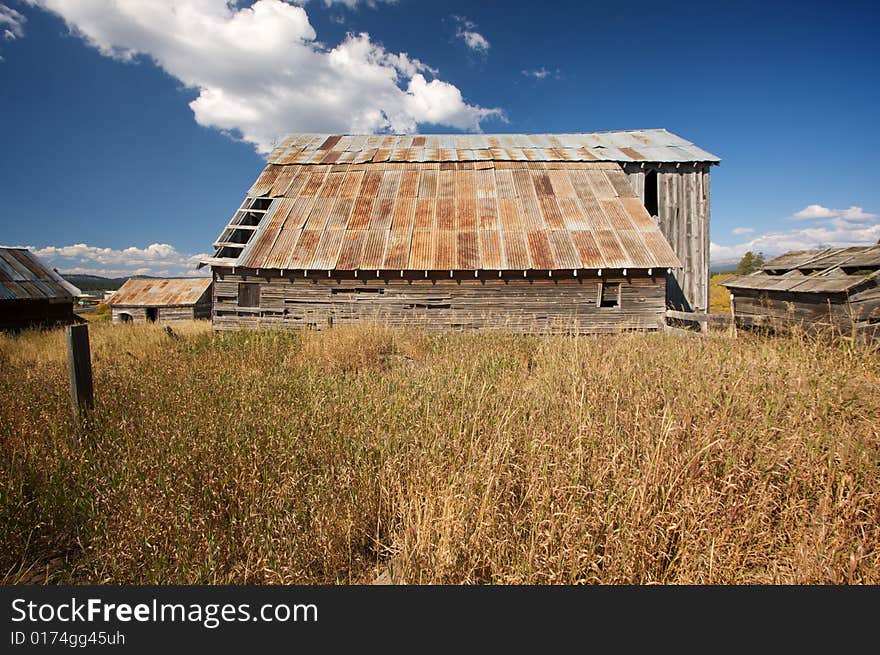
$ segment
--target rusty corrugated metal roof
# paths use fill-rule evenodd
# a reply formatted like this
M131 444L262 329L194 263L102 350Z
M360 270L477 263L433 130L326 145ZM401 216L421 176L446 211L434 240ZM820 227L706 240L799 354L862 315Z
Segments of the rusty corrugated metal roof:
M410 162L521 161L605 161L628 162L701 162L718 163L720 159L682 138L663 129L566 134L509 134L427 135L416 137L404 135L354 135L298 134L288 137L271 154L268 160L271 164L300 164ZM267 176L257 190L275 182Z
M0 301L9 300L56 299L72 299L82 294L79 289L65 280L51 268L46 265L31 252L24 248L0 248Z
M663 269L682 265L637 197L619 163L590 161L507 161L342 164L317 167L301 164L269 165L253 188L267 195L281 175L279 168L310 168L309 181L303 187L289 186L285 196L274 196L262 224L236 257L222 260L228 265L262 269L344 270L480 270ZM339 139L333 144L369 147L372 137L362 141ZM444 146L449 142L427 134L424 143ZM328 137L309 139L303 143L328 143Z
M211 278L195 278L173 279L151 278L129 278L107 302L111 305L126 306L171 306L194 305L209 288L212 282Z

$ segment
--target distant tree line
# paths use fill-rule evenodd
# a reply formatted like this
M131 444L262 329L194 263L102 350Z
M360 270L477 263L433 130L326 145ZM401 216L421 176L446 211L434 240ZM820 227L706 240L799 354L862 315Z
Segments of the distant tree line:
M762 252L754 253L751 251L747 251L742 258L739 263L736 270L736 275L747 275L759 270L764 266L765 262L764 254Z

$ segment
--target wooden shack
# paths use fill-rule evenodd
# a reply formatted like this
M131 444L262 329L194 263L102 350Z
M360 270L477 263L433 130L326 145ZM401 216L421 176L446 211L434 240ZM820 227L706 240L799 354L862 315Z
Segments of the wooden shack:
M464 329L504 327L512 330L598 332L661 327L667 306L704 310L708 303L708 170L718 159L665 130L569 135L296 135L281 143L214 245L214 256L204 261L214 272L214 329L309 326L318 327L360 320ZM675 232L670 240L664 228Z
M81 292L25 248L0 248L0 330L18 330L30 327L47 327L60 324L68 324L78 320L73 312L73 304Z
M211 315L211 278L189 278L173 279L151 278L129 278L106 302L111 306L112 322L168 322L198 319L209 319Z
M771 260L755 273L726 280L721 283L731 292L735 318L739 323L749 325L786 326L797 324L812 329L834 329L846 335L875 337L880 335L880 245L872 246L793 251Z

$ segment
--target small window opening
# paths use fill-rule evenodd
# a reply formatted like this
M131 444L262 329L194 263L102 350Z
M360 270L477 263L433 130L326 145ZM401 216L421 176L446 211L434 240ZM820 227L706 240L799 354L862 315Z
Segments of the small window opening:
M599 296L599 306L602 308L612 308L620 306L620 283L600 283Z
M131 323L133 320L133 316L132 318L131 314L125 313L121 313L119 316L121 322L126 323Z
M650 170L645 174L644 181L644 205L646 209L651 216L659 216L658 185L658 178L656 170Z
M260 283L239 283L238 288L238 303L239 307L259 308L260 304Z
M158 308L152 307L146 309L146 318L148 322L156 322L158 318Z

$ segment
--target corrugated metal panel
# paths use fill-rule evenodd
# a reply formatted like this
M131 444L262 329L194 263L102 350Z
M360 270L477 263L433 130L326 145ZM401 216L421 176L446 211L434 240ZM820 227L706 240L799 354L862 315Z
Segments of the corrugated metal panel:
M592 233L587 231L578 230L571 232L572 240L575 246L581 261L581 267L595 269L602 268L605 264L595 239Z
M281 229L271 248L271 249L262 262L255 262L250 265L256 268L286 268L301 233L299 230L289 229Z
M462 230L457 233L457 265L454 267L460 270L477 270L486 267L479 261L479 246L477 234L475 230Z
M213 281L209 278L169 279L143 278L131 278L124 283L108 301L110 305L137 306L189 305L195 304L208 289Z
M495 230L484 229L479 231L479 256L482 268L490 270L503 270L505 266L501 244L501 234Z
M342 270L355 270L360 268L361 254L366 237L366 230L350 230L346 232L337 262L336 268Z
M532 264L532 268L543 270L549 269L550 270L560 268L554 260L548 237L548 231L542 230L540 231L527 231L526 236L530 259Z
M372 197L359 196L355 201L353 210L348 227L349 230L364 230L369 228L373 204L375 199Z
M412 197L398 197L395 204L393 212L391 228L396 231L412 230L414 223L415 214L417 199Z
M419 197L416 202L416 212L414 222L414 228L418 230L425 229L434 229L436 222L435 214L436 208L436 198L425 198Z
M322 235L312 262L310 268L317 269L325 269L329 270L335 268L338 257L346 231L343 229L326 229Z
M392 230L389 234L384 261L381 268L388 270L403 269L409 268L410 250L412 238L412 234L411 230Z
M392 220L392 214L394 206L394 200L378 197L374 203L370 221L369 229L374 230L386 230L390 229Z
M442 230L450 230L455 229L455 203L454 199L450 197L446 198L441 197L437 199L436 208L436 221L437 229Z
M361 262L359 268L368 269L377 269L381 268L384 260L386 242L389 234L388 230L382 229L368 230Z
M295 247L291 252L289 261L287 267L295 269L300 268L307 269L315 257L316 251L321 238L321 232L312 230L303 230L297 242Z
M524 270L530 268L530 263L527 246L524 235L521 231L502 231L502 242L504 249L506 262L508 269L515 270Z
M477 200L477 209L478 227L482 230L495 230L500 229L499 215L497 201L494 197L484 197Z
M468 231L474 231L477 227L477 219L476 200L472 197L457 197L455 202L456 222L456 229Z
M417 229L413 232L409 267L414 270L428 270L433 269L434 257L434 246L433 231Z
M56 272L45 264L34 253L22 248L0 248L0 299L8 300L17 299L71 299L81 294L80 290L65 280Z
M563 269L569 269L580 268L580 258L575 248L571 237L568 231L564 229L555 229L550 231L548 235L552 253L557 267Z
M457 268L456 251L456 245L457 239L455 230L447 230L439 229L433 233L434 235L434 260L432 268L439 270L451 270Z
M353 198L340 197L335 200L326 229L344 229L348 227L355 202Z

